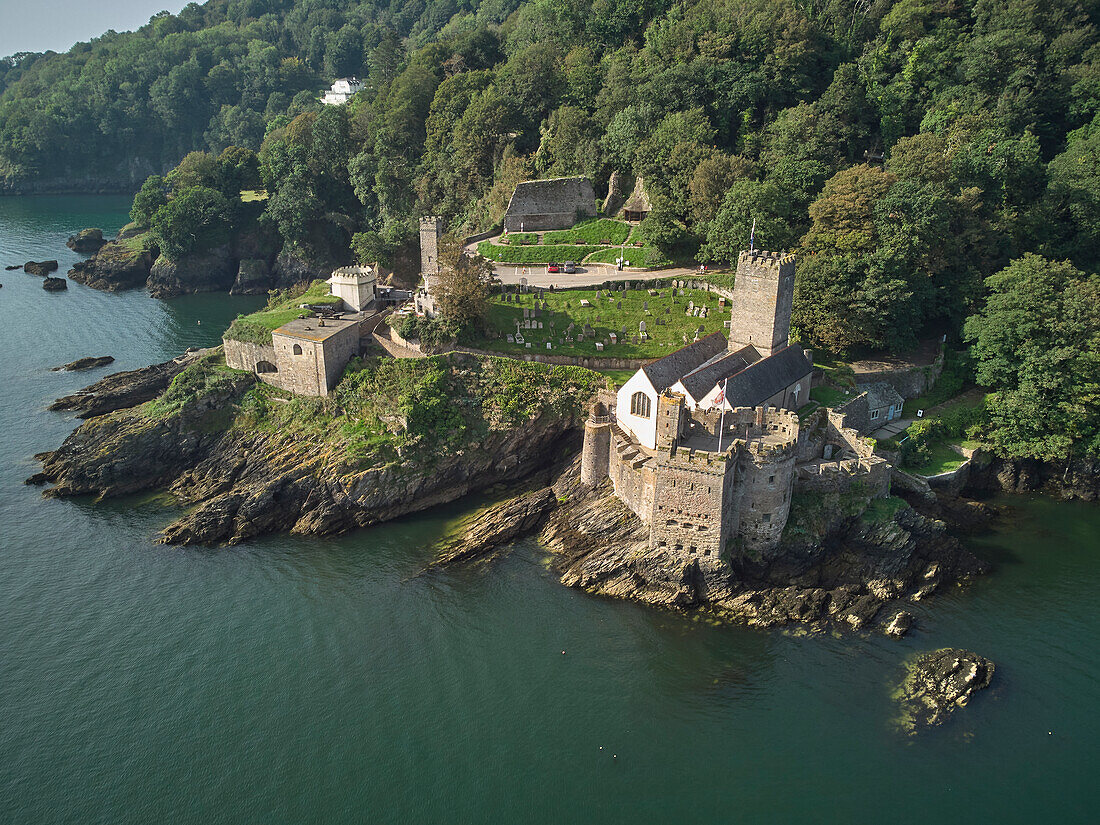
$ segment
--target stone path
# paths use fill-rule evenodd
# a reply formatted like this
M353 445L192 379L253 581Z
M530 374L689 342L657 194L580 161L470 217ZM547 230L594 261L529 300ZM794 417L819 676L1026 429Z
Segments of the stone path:
M390 355L395 358L422 358L426 357L422 352L404 347L398 344L391 339L389 335L389 327L383 324L376 331L372 333L372 339Z
M896 419L885 426L871 433L871 437L878 439L887 439L892 438L908 428L915 420L911 418Z

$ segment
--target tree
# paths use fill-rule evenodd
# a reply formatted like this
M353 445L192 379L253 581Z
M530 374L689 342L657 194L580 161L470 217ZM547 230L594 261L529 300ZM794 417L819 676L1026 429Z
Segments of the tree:
M152 215L151 229L161 252L168 260L177 261L190 254L202 252L228 241L233 214L230 203L219 191L208 187L198 186L178 192Z
M755 221L755 249L788 250L798 238L790 222L790 204L778 187L772 183L748 180L734 182L726 193L722 206L713 220L709 223L705 244L700 252L700 258L710 261L736 261L740 251L749 248L753 226Z
M140 191L136 194L130 211L130 220L141 227L148 227L155 212L167 203L167 190L164 178L158 175L151 175L143 184Z
M493 267L491 262L476 253L466 253L458 239L448 237L443 240L439 252L440 271L433 292L438 313L443 320L461 331L471 330L483 326L488 312L489 286L493 276Z
M1029 253L986 280L990 294L982 311L967 320L964 329L975 362L977 382L992 389L987 405L989 417L987 437L999 454L1009 457L1055 460L1085 456L1100 457L1100 276L1084 274L1067 261L1057 262Z

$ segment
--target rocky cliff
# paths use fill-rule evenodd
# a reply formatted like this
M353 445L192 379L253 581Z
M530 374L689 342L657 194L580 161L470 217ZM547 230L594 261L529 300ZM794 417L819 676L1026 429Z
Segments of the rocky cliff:
M1061 498L1094 501L1100 500L1100 461L1087 459L1076 459L1046 462L1033 459L1009 459L983 454L972 462L965 492L977 494L998 492L1017 493L1030 493L1041 492Z
M439 564L468 560L517 537L516 524L541 524L540 543L552 553L554 567L564 584L599 594L670 608L700 608L729 620L755 626L799 624L819 629L834 625L855 630L877 628L890 635L903 635L913 620L903 608L945 586L987 571L986 565L963 548L941 522L928 519L896 500L890 505L870 505L868 501L818 502L816 510L830 514L817 521L818 533L804 528L812 519L802 518L803 528L790 530L779 550L767 559L752 559L735 552L728 561L712 556L691 556L649 547L649 529L617 498L607 482L591 490L580 483L576 463L557 479L550 495L532 493L487 509L470 520L465 533L445 544Z
M418 361L373 363L346 376L335 396L324 400L290 398L256 382L253 375L226 368L215 350L193 360L153 400L131 407L121 392L116 410L103 400L93 408L103 413L82 424L56 451L41 455L42 472L27 481L54 484L47 496L94 494L104 497L166 487L193 510L165 530L161 538L168 543L234 543L259 534L278 531L326 534L383 521L454 499L497 483L519 480L552 464L558 455L577 448L580 409L600 378L591 372L456 354ZM159 377L174 369L160 364ZM92 388L82 396L103 396Z

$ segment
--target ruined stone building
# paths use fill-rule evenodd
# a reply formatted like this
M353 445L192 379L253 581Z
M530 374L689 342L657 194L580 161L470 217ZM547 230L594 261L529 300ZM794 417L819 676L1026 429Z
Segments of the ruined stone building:
M718 332L642 367L618 392L612 409L597 403L586 425L581 470L582 481L590 486L610 477L616 495L650 528L650 546L687 554L718 555L735 546L751 554L767 553L779 544L794 496L799 489L844 492L858 481L871 496L888 494L890 467L843 417L823 410L803 423L796 411L808 401L813 369L810 355L788 340L794 284L795 256L762 252L742 252L738 261L729 338Z
M586 177L568 177L524 182L517 185L510 200L504 219L504 231L509 232L538 232L571 228L578 220L596 216L595 193L592 183Z

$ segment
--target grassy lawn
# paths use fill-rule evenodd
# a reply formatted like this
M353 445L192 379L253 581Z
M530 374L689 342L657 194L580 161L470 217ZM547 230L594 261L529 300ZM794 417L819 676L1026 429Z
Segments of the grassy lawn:
M596 371L606 376L611 387L616 390L622 387L636 372L636 370L624 369L597 369Z
M299 308L301 304L324 305L328 306L341 303L341 299L331 295L329 283L318 280L312 283L305 293L294 296L283 294L275 295L264 309L246 316L242 316L234 320L225 335L230 339L260 344L270 343L270 332L292 320L302 316L305 312Z
M601 291L601 299L596 299L596 289L542 293L548 307L536 321L542 321L545 328L519 331L532 347L507 342L506 335L516 333L515 320L523 320L523 310L535 308L535 295L518 295L519 303L505 303L499 295L492 298L489 317L490 326L500 337L490 336L472 344L477 347L509 354L532 352L553 353L586 357L659 358L691 342L697 330L703 326L703 335L724 330L723 321L729 318L728 309L718 307L718 296L703 291L685 290L685 295L674 297L674 291L667 288L660 291L660 297L649 294L647 290L613 291ZM595 335L582 342L564 343L565 332L571 322L575 324L574 338L582 331L586 323L592 325ZM696 305L710 307L706 320L684 314L689 300ZM645 322L649 339L634 345L629 338L637 334L641 320ZM619 344L609 344L609 334L614 331L619 337ZM605 342L604 352L596 351L596 341ZM592 306L580 307L581 300L588 300ZM552 350L546 350L546 342L552 342ZM656 323L659 318L667 322L661 326Z
M959 468L967 459L951 448L951 444L962 444L961 440L938 442L929 445L930 458L924 464L913 466L910 471L919 475L930 476L952 471Z
M614 245L621 244L631 234L631 226L627 222L604 218L581 221L569 230L547 231L543 237L543 243L547 245L562 244L585 244L600 245L604 241L608 241Z
M818 402L822 405L828 407L837 407L847 402L852 396L846 394L842 391L828 385L823 385L811 389L810 395L811 399Z
M268 192L265 190L242 190L240 193L240 200L243 202L251 202L266 201L269 196Z

